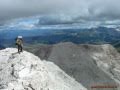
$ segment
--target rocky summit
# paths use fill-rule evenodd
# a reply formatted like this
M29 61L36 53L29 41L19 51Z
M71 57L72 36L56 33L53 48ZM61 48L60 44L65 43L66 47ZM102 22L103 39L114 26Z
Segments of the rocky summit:
M36 56L28 52L24 51L20 54L17 53L17 49L13 48L7 48L5 49L0 51L0 90L87 90L86 88L69 76L62 70L56 65L54 63L47 61L44 60L42 61Z

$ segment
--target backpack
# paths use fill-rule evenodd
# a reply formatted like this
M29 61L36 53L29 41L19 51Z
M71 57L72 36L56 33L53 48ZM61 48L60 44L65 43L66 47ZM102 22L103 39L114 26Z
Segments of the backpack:
M18 45L22 45L22 39L18 39L20 38L17 39L15 44Z

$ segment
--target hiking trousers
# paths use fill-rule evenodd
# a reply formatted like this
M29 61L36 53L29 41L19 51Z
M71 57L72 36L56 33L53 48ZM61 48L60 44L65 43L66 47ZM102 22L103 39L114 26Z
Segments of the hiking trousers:
M19 53L23 51L23 49L22 45L18 45L18 51Z

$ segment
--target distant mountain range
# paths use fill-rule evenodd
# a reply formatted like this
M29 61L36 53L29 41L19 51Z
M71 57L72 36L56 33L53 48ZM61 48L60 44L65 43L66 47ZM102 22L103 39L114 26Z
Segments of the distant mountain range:
M23 35L24 39L24 42L28 44L35 44L39 43L48 44L55 44L61 42L72 42L78 44L104 44L108 43L114 45L116 45L116 43L119 43L120 39L120 30L119 32L118 28L111 28L101 27L97 27L99 28L82 29L53 29L55 30L49 29L43 29L27 30L4 30L0 31L0 38L1 36L0 41L1 42L0 45L3 46L14 46L15 38L19 35Z
M5 47L1 45L0 44L0 49L4 49Z

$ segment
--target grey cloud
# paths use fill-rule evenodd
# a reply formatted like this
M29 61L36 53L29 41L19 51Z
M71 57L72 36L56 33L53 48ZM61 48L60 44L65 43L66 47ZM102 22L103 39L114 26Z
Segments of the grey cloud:
M81 22L82 20L89 21L113 20L117 20L120 19L120 4L119 6L120 0L0 0L0 22L10 19L21 17L25 17L29 16L40 15L40 16L42 15L44 16L48 15L50 17L47 19L51 18L51 14L57 16L58 21L56 21L56 16L54 20L53 17L49 20L53 21L55 20L56 22L60 21L61 23L65 21L68 23L69 22ZM62 17L62 21L61 19Z

